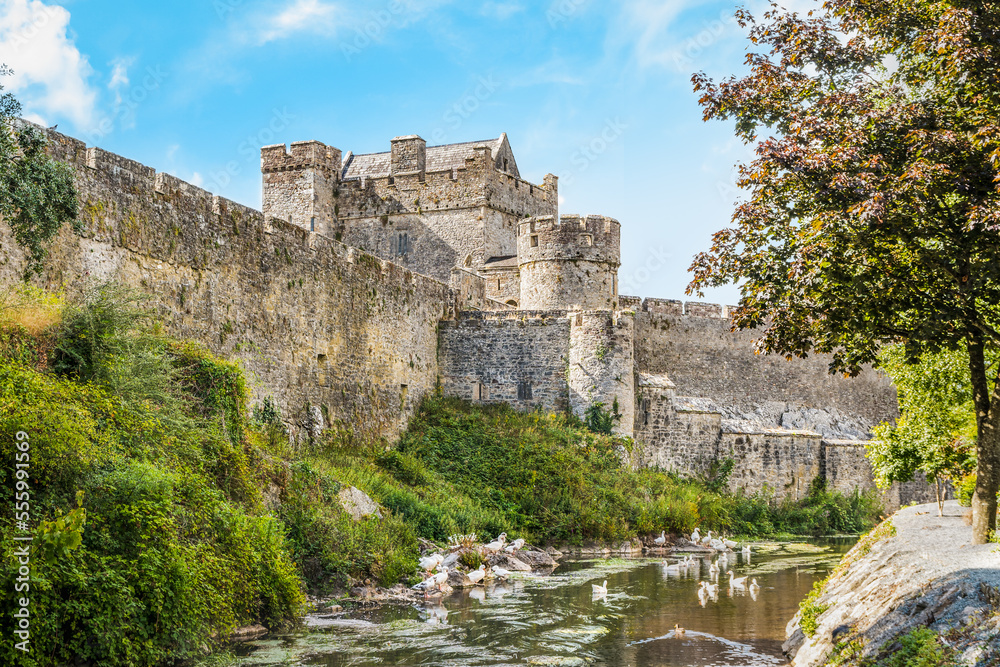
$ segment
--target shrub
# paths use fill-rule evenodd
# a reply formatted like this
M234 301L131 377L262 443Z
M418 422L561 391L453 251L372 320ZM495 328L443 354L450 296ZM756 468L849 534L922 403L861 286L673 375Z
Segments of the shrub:
M937 634L925 627L916 629L899 639L899 649L892 652L878 662L878 667L950 667L955 664L953 657L953 650L940 644Z
M830 605L822 605L817 602L821 596L827 580L823 580L815 583L813 589L800 604L800 626L804 634L808 637L813 637L818 629L818 617L828 610Z

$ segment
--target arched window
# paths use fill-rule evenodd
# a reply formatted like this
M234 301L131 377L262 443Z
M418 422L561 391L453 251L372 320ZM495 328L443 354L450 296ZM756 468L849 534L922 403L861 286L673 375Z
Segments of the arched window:
M506 304L515 308L518 308L518 304L516 300L511 299L506 302Z

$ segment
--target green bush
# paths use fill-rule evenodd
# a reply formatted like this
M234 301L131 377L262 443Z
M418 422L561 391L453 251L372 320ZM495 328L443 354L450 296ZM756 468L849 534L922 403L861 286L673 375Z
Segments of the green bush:
M964 507L971 507L976 485L977 478L975 472L961 478L956 485L956 494L959 504Z
M830 605L822 605L818 603L818 599L823 594L823 590L826 584L825 578L823 581L816 582L811 592L804 598L800 604L800 626L804 634L808 637L813 637L818 629L818 617L828 610Z
M878 662L878 667L951 667L957 664L953 657L953 652L950 648L943 646L934 632L927 628L919 628L910 632L899 640L899 648Z

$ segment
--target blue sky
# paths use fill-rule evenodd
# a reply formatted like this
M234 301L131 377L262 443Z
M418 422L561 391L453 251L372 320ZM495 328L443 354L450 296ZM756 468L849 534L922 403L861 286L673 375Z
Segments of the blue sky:
M710 246L712 233L727 224L738 194L733 184L733 165L750 155L724 123L704 124L689 77L701 69L717 77L740 72L747 42L733 20L734 0L628 0L613 3L588 0L453 2L446 0L284 0L176 0L166 3L91 1L0 0L0 60L16 70L3 83L24 101L26 116L79 138L254 207L260 206L259 146L313 138L355 153L386 151L393 136L419 133L431 144L486 139L507 131L523 177L539 183L549 171L561 177L562 212L606 214L622 221L622 293L683 299L692 256ZM705 300L735 303L739 292L732 286L710 292ZM810 0L794 0L798 9L814 5Z

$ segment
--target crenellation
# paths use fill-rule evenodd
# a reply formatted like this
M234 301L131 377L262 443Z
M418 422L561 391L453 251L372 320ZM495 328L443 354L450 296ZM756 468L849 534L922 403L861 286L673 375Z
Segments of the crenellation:
M691 317L714 318L723 318L723 308L720 304L715 304L696 302L688 302L684 304L684 315Z

